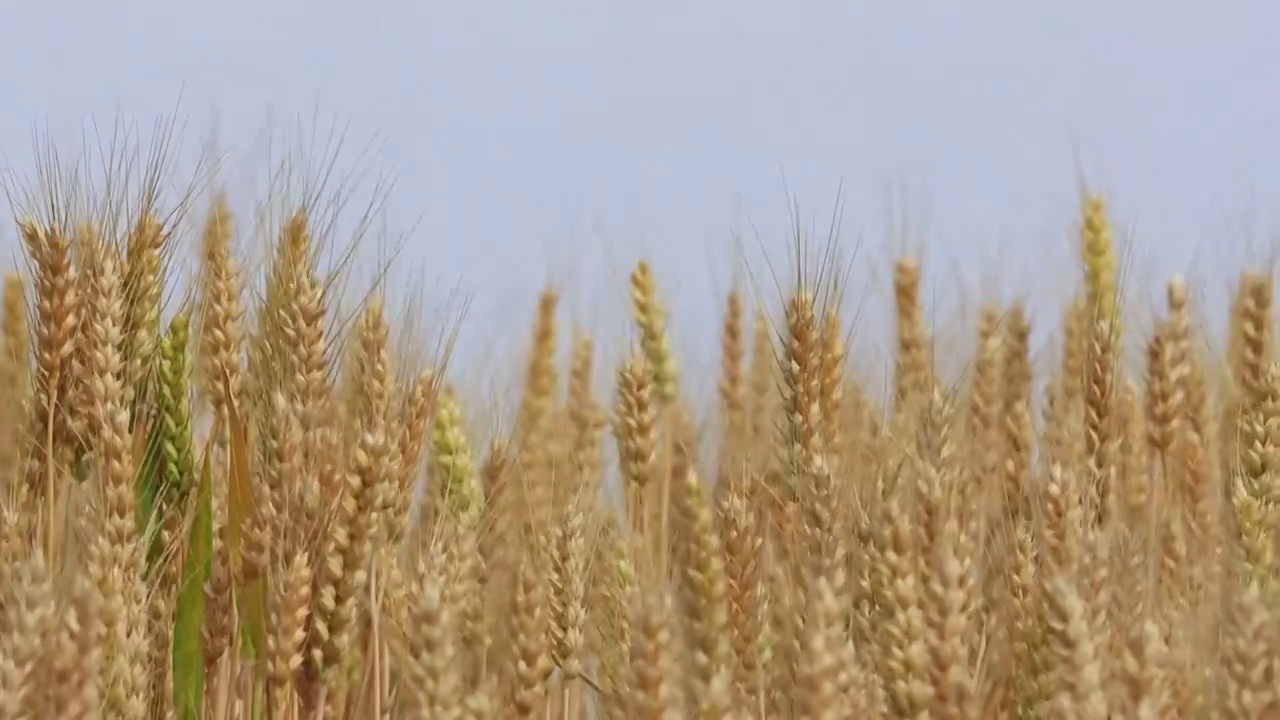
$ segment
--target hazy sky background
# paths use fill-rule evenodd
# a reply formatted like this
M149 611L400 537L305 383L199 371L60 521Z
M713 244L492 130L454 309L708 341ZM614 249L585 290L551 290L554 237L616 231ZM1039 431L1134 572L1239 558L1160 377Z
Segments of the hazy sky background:
M799 202L804 223L821 236L843 186L842 236L849 250L863 236L852 293L878 316L887 312L886 268L900 249L922 247L943 308L1028 294L1057 301L1073 282L1077 162L1112 202L1118 223L1136 233L1135 261L1152 288L1174 272L1191 272L1218 306L1242 260L1269 258L1280 177L1280 104L1273 76L1280 58L1273 34L1280 12L1264 2L841 2L737 0L511 0L421 1L241 0L196 4L146 1L35 3L0 0L0 80L7 110L0 114L2 148L19 173L31 171L31 134L38 125L72 150L91 115L108 126L118 116L143 126L180 105L192 146L216 132L235 173L267 169L264 138L298 124L322 132L334 121L349 125L352 161L362 145L378 140L378 154L365 164L395 177L384 218L389 232L411 231L406 258L422 271L429 294L458 282L475 297L465 345L475 351L504 330L509 344L523 346L534 293L548 280L570 281L565 304L598 331L625 306L625 274L636 257L650 256L678 314L672 323L691 364L714 362L716 317L732 274L734 229L747 239L748 253L787 264L788 190ZM978 272L984 266L997 268L1001 283Z

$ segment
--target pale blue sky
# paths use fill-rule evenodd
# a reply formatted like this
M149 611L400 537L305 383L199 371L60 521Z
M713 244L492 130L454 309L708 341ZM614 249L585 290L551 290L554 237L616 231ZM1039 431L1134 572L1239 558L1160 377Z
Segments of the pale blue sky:
M458 279L476 295L469 344L504 326L522 346L533 293L548 279L579 278L567 301L593 323L614 315L626 300L620 281L636 256L651 257L681 316L673 320L681 345L698 348L691 365L714 357L713 322L729 277L730 230L756 228L773 258L786 260L788 187L813 225L823 230L843 181L845 238L865 237L857 278L881 274L899 247L927 247L926 265L955 301L953 270L980 291L978 267L993 264L1010 282L999 297L1054 292L1075 278L1071 230L1076 206L1076 158L1112 201L1121 222L1136 229L1143 269L1153 281L1187 269L1204 276L1215 304L1242 259L1264 257L1271 244L1280 179L1280 102L1273 78L1280 59L1274 35L1280 12L1264 2L900 2L717 0L376 1L229 0L197 4L140 0L28 3L0 0L0 138L19 172L29 169L31 129L46 123L55 140L74 143L90 115L108 124L118 115L145 124L174 108L180 91L192 144L216 127L236 166L263 166L262 131L321 116L347 122L354 145L379 138L375 167L395 176L385 219L391 231L412 230L410 258L444 286ZM859 281L854 295L869 295L870 312L884 313L887 288ZM891 231L895 215L913 218L911 237Z

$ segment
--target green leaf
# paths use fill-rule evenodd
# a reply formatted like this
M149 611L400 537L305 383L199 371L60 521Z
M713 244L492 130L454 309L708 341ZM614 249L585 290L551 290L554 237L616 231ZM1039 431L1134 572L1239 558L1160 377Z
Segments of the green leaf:
M178 720L199 720L204 692L203 628L205 617L205 585L211 573L213 533L213 507L211 473L213 447L212 436L204 455L197 498L197 505L190 531L190 537L184 570L185 580L180 590L177 601L173 642L173 679L174 701Z
M83 447L77 447L73 470L73 476L77 483L82 483L88 478L89 470L89 465L87 461L87 454Z
M251 481L247 428L232 397L228 394L227 400L228 418L228 439L231 458L228 489L228 547L233 567L238 568L241 561L241 550L250 524L258 511ZM237 606L240 614L242 635L245 641L247 655L252 658L264 649L266 630L266 587L261 576L237 589Z
M135 473L135 486L138 497L138 520L140 530L148 541L147 564L147 577L152 577L155 562L160 554L158 539L156 511L161 479L161 452L163 440L161 423L156 422L138 422L135 428L134 445L135 457L139 459Z

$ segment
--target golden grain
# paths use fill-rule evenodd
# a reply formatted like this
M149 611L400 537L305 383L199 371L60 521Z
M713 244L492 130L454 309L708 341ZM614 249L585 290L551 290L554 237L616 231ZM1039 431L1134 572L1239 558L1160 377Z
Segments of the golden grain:
M1053 319L1063 320L1044 363L1025 302L983 307L968 373L952 378L935 365L921 262L904 256L892 266L896 343L886 363L857 353L836 292L816 296L810 277L757 305L736 285L724 300L714 388L680 373L668 326L682 317L662 300L655 266L639 261L622 289L639 342L616 366L602 365L613 336L575 329L561 366L561 290L547 287L534 304L519 405L510 418L468 391L488 366L456 367L443 352L421 368L395 352L394 286L378 282L348 321L337 290L351 279L322 252L331 228L313 201L301 201L267 230L269 265L260 273L240 264L231 203L216 195L199 232L193 303L176 301L181 224L153 197L124 223L76 214L83 203L50 189L51 218L22 216L17 225L30 271L6 276L0 308L0 566L0 716L19 718L317 719L871 718L875 720L1261 718L1280 717L1280 552L1280 368L1275 347L1274 280L1254 270L1242 274L1222 354L1183 277L1168 280L1166 312L1143 338L1143 367L1128 365L1115 232L1101 197L1089 194L1081 211L1082 292ZM876 363L892 373L886 399L860 369ZM611 378L610 401L596 397L598 377Z

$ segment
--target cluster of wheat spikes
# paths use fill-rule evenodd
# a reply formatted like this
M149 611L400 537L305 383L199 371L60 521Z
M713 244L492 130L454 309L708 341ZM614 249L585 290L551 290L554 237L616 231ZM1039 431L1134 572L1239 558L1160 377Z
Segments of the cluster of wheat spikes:
M63 208L17 221L29 269L4 281L0 401L0 718L482 718L1131 719L1280 717L1280 365L1275 357L1274 281L1259 272L1242 276L1225 361L1213 364L1182 279L1169 282L1166 309L1145 346L1145 371L1126 372L1120 314L1115 245L1102 200L1087 198L1079 231L1085 292L1065 312L1057 371L1034 383L1028 314L1020 305L983 311L975 356L960 381L942 385L920 299L921 267L908 257L895 265L897 341L888 407L851 373L838 281L799 277L777 318L738 287L726 299L715 432L695 422L669 341L667 311L650 265L636 265L629 288L639 342L616 371L613 396L596 397L592 338L575 333L569 367L559 368L559 293L547 289L535 309L521 402L509 432L479 448L446 367L402 368L381 293L371 292L349 324L334 321L335 269L321 267L311 209L302 204L277 223L261 292L250 293L229 204L216 198L205 221L193 300L167 308L172 222L147 203L118 228Z

